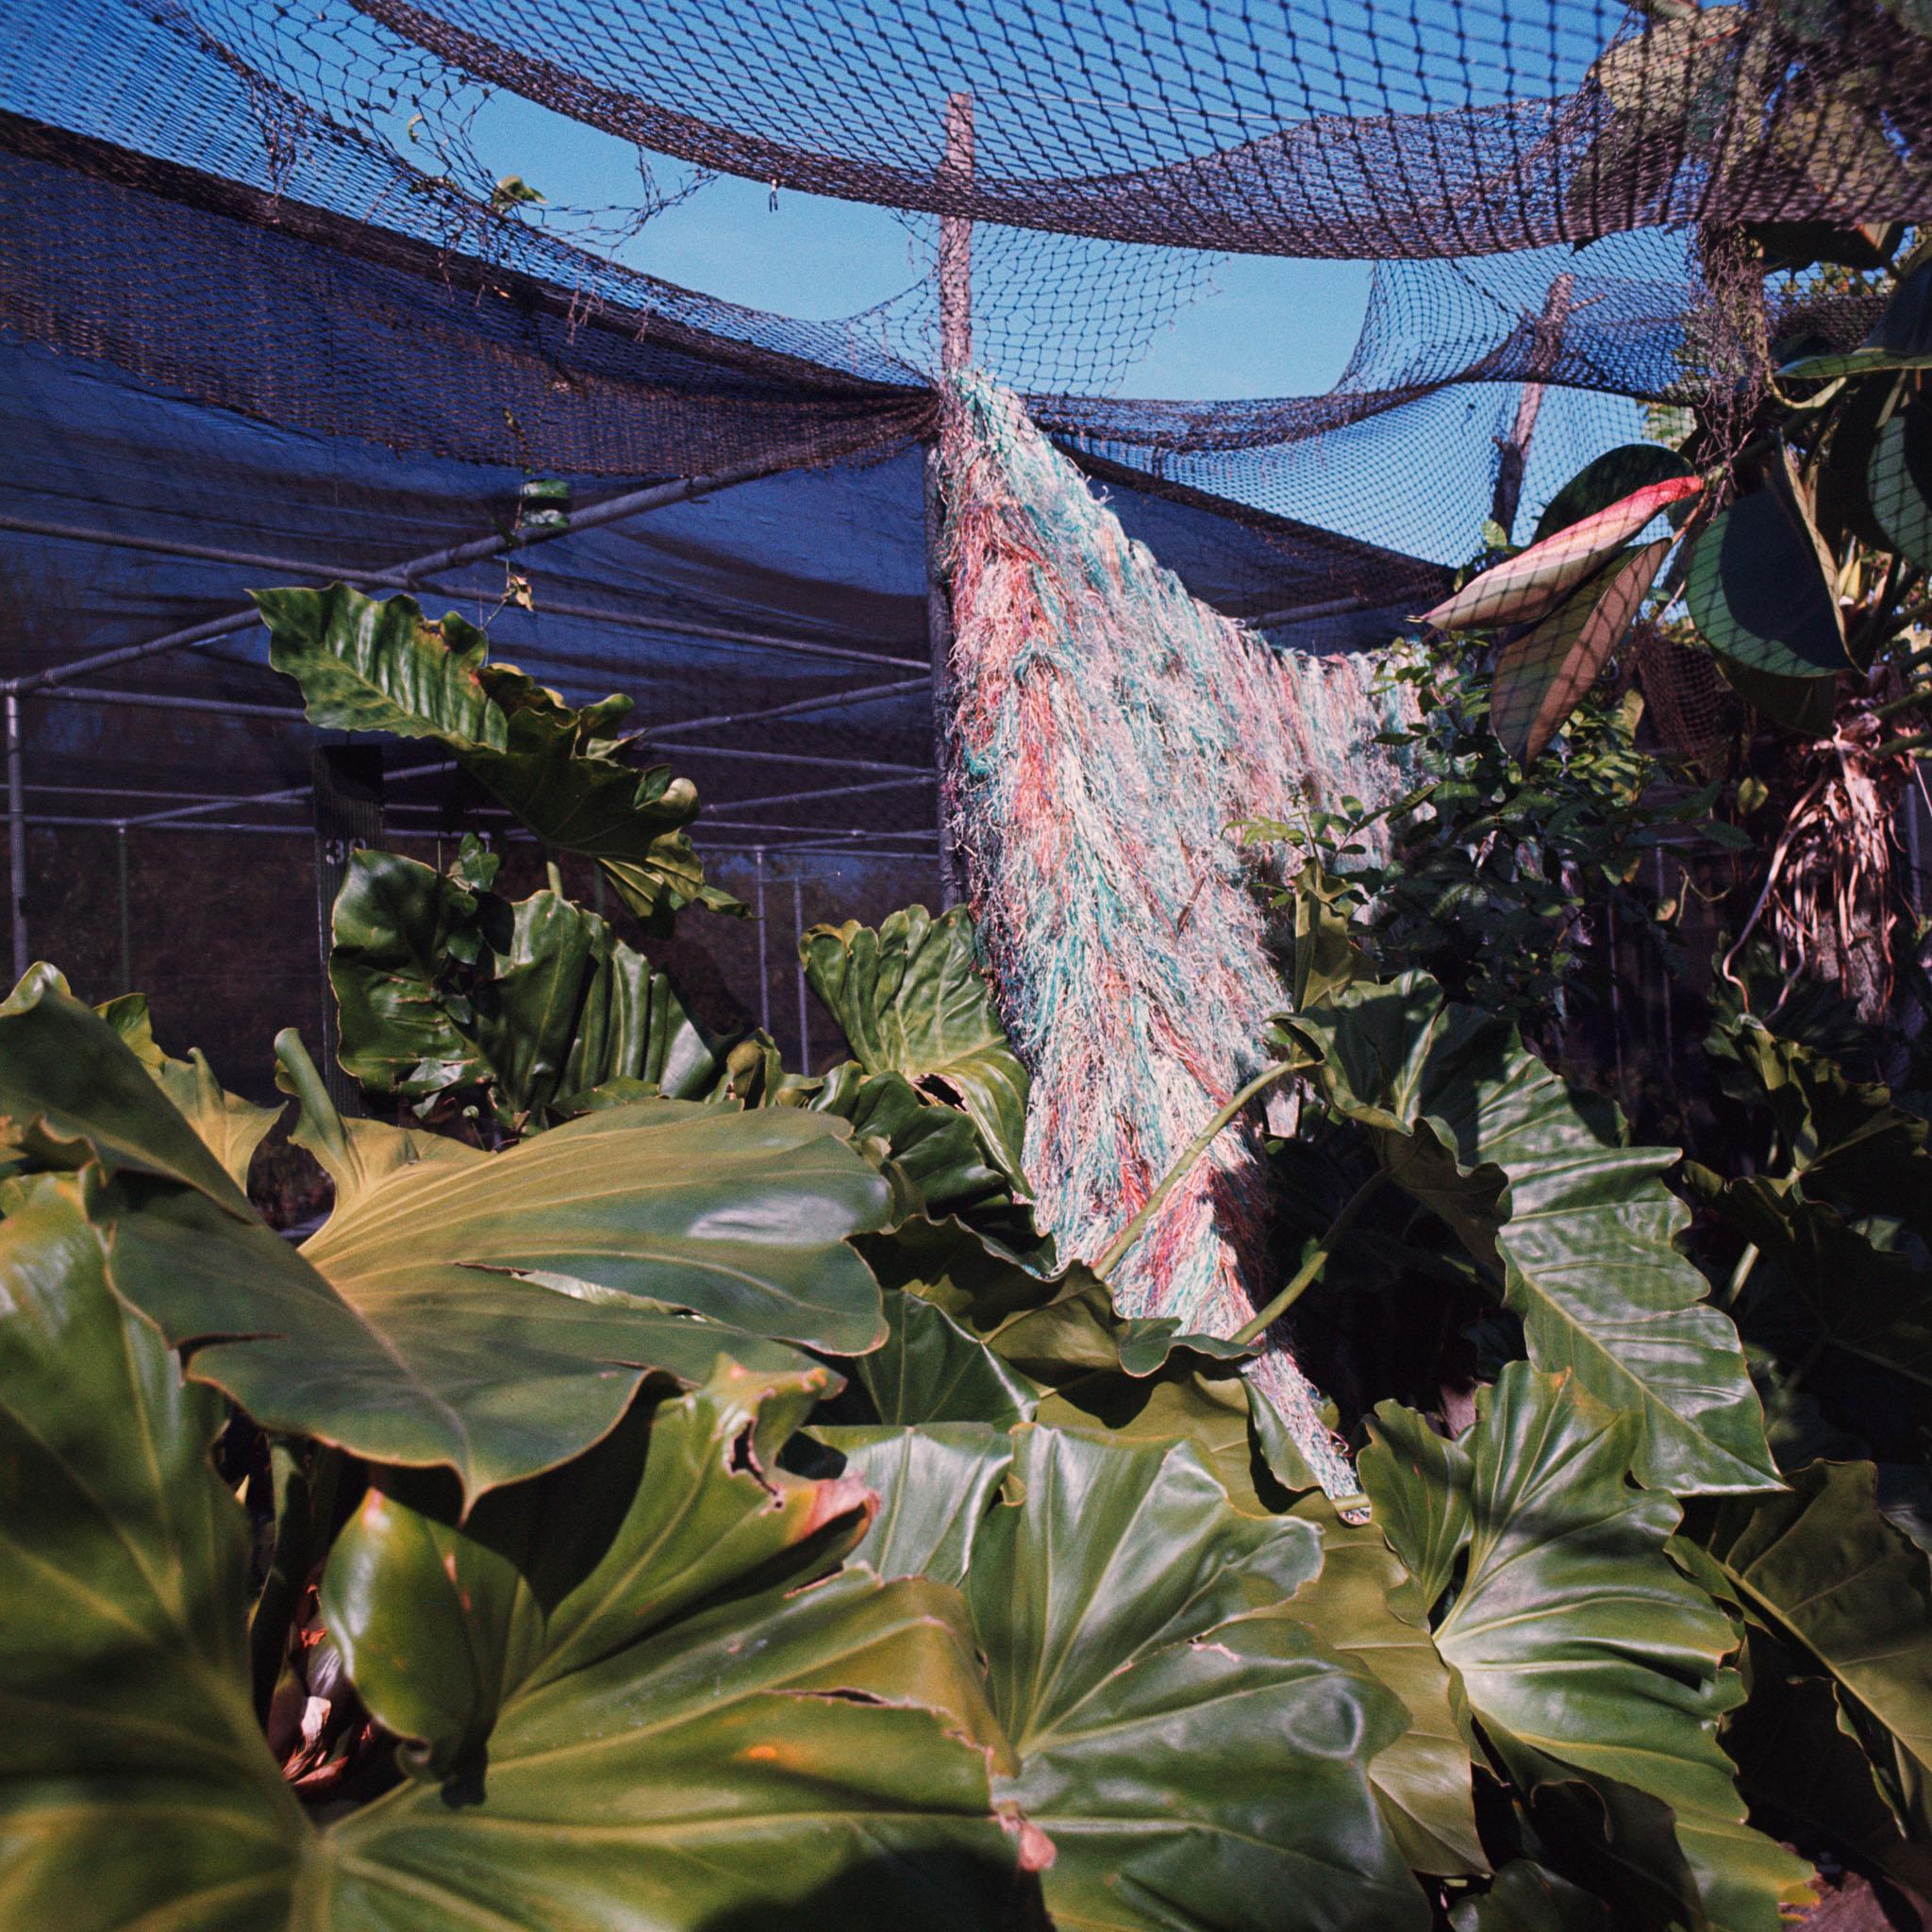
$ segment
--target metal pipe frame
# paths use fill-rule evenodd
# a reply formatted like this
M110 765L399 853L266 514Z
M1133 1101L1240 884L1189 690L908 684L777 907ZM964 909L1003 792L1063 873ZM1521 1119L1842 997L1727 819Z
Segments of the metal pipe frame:
M666 724L641 735L640 742L656 745L674 733L718 726L724 727L773 718L794 715L829 706L855 701L867 701L925 689L930 685L930 670L920 676L821 695L743 712L715 715Z
M382 571L358 573L353 583L408 589L442 573L511 551L520 551L562 536L605 525L798 466L791 451L780 458L768 458L710 475L671 481L616 496L568 517L508 533L499 533L443 547ZM261 619L252 604L249 609L186 627L145 643L95 654L0 683L0 695L15 696L67 683L76 676L204 643L253 628Z
M396 573L359 571L261 553L234 550L170 539L0 515L0 530L248 568L328 582L341 581L358 585L396 585ZM911 669L919 669L924 659L758 632L739 631L598 607L545 602L535 612L612 624L621 627L694 637L711 641ZM475 587L441 585L421 578L401 588L433 589L451 598L481 594Z

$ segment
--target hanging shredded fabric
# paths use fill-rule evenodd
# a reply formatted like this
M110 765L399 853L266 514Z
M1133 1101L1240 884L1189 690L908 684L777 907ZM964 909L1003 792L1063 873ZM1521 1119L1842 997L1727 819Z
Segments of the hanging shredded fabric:
M1377 658L1284 653L1192 596L1119 522L1005 390L969 374L953 379L942 442L954 619L949 805L1005 1021L1033 1076L1024 1158L1039 1218L1066 1253L1091 1261L1107 1248L1212 1114L1268 1064L1262 1024L1288 998L1269 954L1254 861L1229 831L1257 816L1290 821L1348 793L1374 806L1394 796L1401 774L1375 736L1413 717L1407 688L1379 677ZM1265 1280L1267 1199L1259 1125L1245 1118L1224 1131L1112 1274L1124 1314L1177 1318L1186 1331L1231 1337L1278 1285ZM1329 1494L1353 1493L1355 1474L1285 1341L1274 1334L1251 1372Z

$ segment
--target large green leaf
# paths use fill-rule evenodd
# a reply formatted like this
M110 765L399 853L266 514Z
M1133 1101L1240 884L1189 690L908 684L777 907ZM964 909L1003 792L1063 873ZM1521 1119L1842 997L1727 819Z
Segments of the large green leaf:
M1932 410L1922 396L1914 396L1896 410L1878 433L1867 473L1867 488L1873 513L1901 557L1922 569L1932 569Z
M1307 1524L1241 1516L1191 1447L1127 1448L1076 1432L1030 1427L1014 1431L1016 1503L995 1507L974 1540L965 1587L996 1710L1019 1762L994 1788L1052 1839L1058 1857L1042 1877L1048 1906L1060 1927L1193 1932L1193 1928L1373 1927L1387 1932L1427 1924L1427 1911L1382 1823L1367 1775L1369 1762L1402 1732L1400 1705L1372 1675L1343 1662L1277 1607L1319 1569L1320 1542Z
M46 1179L0 1229L8 1290L0 1319L0 1896L8 1926L185 1932L582 1932L782 1924L819 1910L865 1932L927 1924L994 1932L1021 1914L1015 1837L995 1818L987 1774L991 1732L956 1593L925 1582L884 1584L863 1570L788 1596L863 1524L869 1503L854 1484L803 1484L774 1470L769 1453L824 1376L774 1381L736 1372L654 1417L641 1410L574 1476L491 1500L493 1545L376 1488L338 1546L325 1584L330 1618L370 1705L421 1730L414 1780L319 1833L305 1821L253 1724L242 1637L246 1528L207 1457L221 1407L182 1377L158 1336L111 1299L67 1182Z
M254 593L271 635L271 663L301 685L311 724L436 741L549 846L593 858L631 911L655 930L665 931L675 911L693 902L741 913L739 903L707 884L685 828L699 809L696 791L664 766L640 771L620 759L618 726L631 701L616 696L578 710L511 666L489 663L487 635L454 613L434 625L408 595L376 601L339 582L321 591L279 590Z
M1534 623L1555 609L1571 591L1590 577L1662 511L1702 491L1700 478L1681 475L1645 485L1599 511L1548 536L1477 576L1420 620L1443 631L1494 628L1508 625Z
M1807 509L1788 457L1777 457L1763 487L1732 502L1695 540L1684 586L1687 604L1699 633L1715 653L1751 672L1787 678L1826 678L1850 668L1833 564Z
M973 1545L1013 1457L1008 1433L985 1423L941 1423L911 1426L817 1426L812 1433L842 1459L841 1472L882 1499L875 1518L851 1556L887 1577L920 1575L953 1586L964 1579Z
M1332 1648L1359 1661L1401 1700L1409 1719L1407 1732L1374 1759L1369 1773L1384 1816L1411 1869L1453 1877L1488 1870L1474 1812L1470 1754L1453 1710L1451 1678L1430 1637L1426 1599L1374 1525L1340 1523L1325 1499L1307 1498L1297 1506L1297 1513L1321 1523L1324 1564L1318 1576L1296 1592L1288 1613L1312 1629Z
M262 1743L250 1705L244 1639L247 1524L208 1459L225 1416L213 1391L186 1383L161 1338L111 1296L71 1180L43 1175L0 1224L0 1918L10 1926L96 1932L164 1924L180 1932L254 1932L285 1924L306 1824Z
M1748 1701L1728 1720L1722 1737L1727 1754L1739 1767L1739 1782L1757 1813L1768 1813L1767 1828L1808 1830L1844 1852L1855 1868L1883 1872L1926 1895L1932 1895L1932 1846L1906 1840L1874 1778L1874 1768L1848 1729L1831 1680L1804 1655L1753 1624L1746 1645Z
M317 1154L337 1182L337 1210L299 1251L256 1220L225 1174L108 1024L57 990L0 1017L11 1043L5 1079L27 1075L55 1090L55 1103L21 1096L39 1131L92 1154L83 1190L116 1292L192 1354L192 1374L224 1389L268 1427L318 1436L378 1461L451 1465L473 1493L534 1474L578 1453L613 1425L650 1369L700 1382L722 1352L764 1367L794 1360L787 1342L850 1355L871 1348L884 1332L877 1284L844 1238L883 1222L891 1203L888 1184L844 1142L841 1124L793 1110L724 1111L664 1100L599 1111L494 1157L438 1138L336 1119L306 1058L285 1047L308 1109L295 1138Z
M334 907L329 975L341 1013L341 1064L367 1088L420 1101L453 1087L482 1084L506 1124L541 1124L548 1110L616 1079L678 1099L708 1096L723 1074L726 1047L700 1027L667 976L617 937L606 922L549 890L512 903L489 891L497 860L468 841L456 868L447 875L395 854L356 852Z
M1456 1932L1616 1932L1607 1906L1588 1892L1530 1860L1519 1859L1501 1869L1488 1893L1458 1906L1450 1917Z
M1505 644L1497 656L1491 690L1491 724L1501 743L1524 765L1534 762L1575 708L1627 632L1674 540L1661 538L1632 552L1579 589L1553 612Z
M1790 1476L1790 1492L1753 1502L1724 1504L1704 1542L1735 1587L1748 1615L1808 1653L1830 1674L1846 1704L1883 1741L1882 1784L1904 1821L1922 1840L1932 1831L1932 1598L1924 1556L1893 1528L1877 1508L1873 1464L1817 1462Z
M885 1295L886 1338L880 1347L852 1362L852 1374L864 1390L880 1423L891 1424L963 1422L1008 1423L1032 1419L1041 1389L936 1306L908 1291L894 1291Z
M1749 1828L1717 1735L1718 1721L1743 1694L1724 1662L1735 1642L1729 1623L1664 1553L1679 1513L1671 1497L1632 1488L1625 1477L1641 1435L1635 1416L1613 1414L1570 1376L1544 1374L1517 1362L1478 1401L1478 1424L1462 1441L1470 1462L1470 1533L1465 1580L1434 1631L1438 1647L1500 1757L1524 1789L1580 1776L1613 1803L1619 1787L1668 1805L1707 1922L1729 1932L1775 1931L1780 1901L1798 1899L1806 1868Z
M955 1099L972 1118L991 1153L1013 1181L1021 1183L1028 1076L1008 1041L978 967L971 914L958 907L935 919L921 905L890 915L876 930L849 922L840 927L815 926L800 941L808 979L843 1030L858 1063L867 1073L896 1072L942 1098Z
M1449 1587L1470 1538L1474 1467L1465 1445L1437 1434L1423 1417L1391 1400L1374 1408L1372 1435L1357 1459L1358 1474L1373 1503L1375 1524L1412 1580L1424 1613L1431 1612Z
M1640 1418L1637 1470L1643 1482L1681 1493L1762 1490L1777 1480L1737 1334L1726 1316L1701 1304L1707 1283L1674 1247L1690 1215L1657 1179L1675 1151L1624 1145L1613 1108L1568 1084L1524 1049L1514 1026L1473 1008L1447 1005L1433 982L1414 973L1387 985L1355 986L1323 1009L1287 1024L1323 1057L1314 1076L1330 1106L1368 1128L1379 1161L1393 1181L1441 1217L1497 1280L1506 1305L1522 1316L1531 1360L1546 1370L1572 1369L1584 1389Z

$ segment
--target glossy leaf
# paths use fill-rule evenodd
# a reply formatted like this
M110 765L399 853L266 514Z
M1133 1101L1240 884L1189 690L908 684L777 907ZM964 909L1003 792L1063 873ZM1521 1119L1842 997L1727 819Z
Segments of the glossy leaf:
M1688 608L1702 638L1718 656L1752 672L1786 678L1825 678L1850 668L1833 564L1808 514L1787 455L1774 459L1764 487L1734 500L1695 539L1684 587Z
M1432 1641L1426 1614L1429 1602L1374 1524L1352 1525L1337 1520L1325 1499L1299 1504L1296 1512L1321 1524L1324 1565L1316 1579L1299 1589L1287 1613L1314 1630L1331 1648L1360 1662L1401 1700L1408 1718L1408 1730L1373 1760L1369 1774L1386 1821L1411 1869L1450 1877L1481 1873L1489 1868L1477 1833L1473 1802L1470 1751L1453 1710L1451 1677Z
M1538 542L1655 484L1695 475L1692 465L1677 452L1660 443L1642 442L1618 446L1594 458L1552 496L1537 523L1533 540ZM1673 505L1667 513L1679 521L1684 512L1682 505Z
M1674 1150L1624 1145L1613 1107L1568 1084L1527 1052L1514 1027L1474 1009L1448 1005L1425 975L1411 974L1385 986L1356 986L1329 1008L1285 1023L1324 1058L1315 1077L1330 1106L1368 1128L1379 1161L1396 1184L1441 1216L1496 1281L1506 1306L1522 1315L1531 1361L1547 1370L1570 1369L1591 1394L1641 1419L1636 1468L1645 1483L1681 1492L1756 1491L1776 1481L1737 1334L1726 1316L1702 1304L1707 1283L1674 1247L1690 1215L1657 1177L1676 1158Z
M461 862L450 875L388 852L357 852L334 906L329 977L340 1009L341 1064L366 1088L417 1101L459 1085L484 1084L506 1124L542 1123L550 1108L570 1109L577 1096L619 1079L677 1099L708 1096L724 1073L725 1046L700 1027L670 981L600 919L549 890L512 903L487 890L496 860L467 842Z
M1576 1776L1598 1788L1625 1787L1671 1807L1677 1840L1711 1922L1728 1932L1776 1932L1780 1903L1800 1899L1807 1868L1749 1828L1717 1735L1719 1718L1742 1699L1741 1686L1724 1665L1734 1641L1728 1622L1664 1554L1679 1512L1669 1496L1633 1489L1625 1479L1639 1437L1636 1417L1614 1414L1571 1378L1512 1363L1478 1400L1478 1423L1469 1434L1471 1532L1466 1579L1434 1631L1442 1659L1457 1672L1472 1712L1521 1785Z
M1893 548L1907 561L1923 569L1932 568L1932 411L1923 396L1915 396L1894 411L1878 434L1867 472L1867 488L1873 513Z
M1534 762L1560 728L1627 633L1674 541L1665 537L1637 550L1584 587L1529 630L1505 643L1496 659L1491 689L1491 723L1500 741L1524 765Z
M921 1575L956 1587L966 1574L974 1544L1012 1460L1012 1444L1007 1431L984 1423L937 1423L913 1426L816 1426L812 1434L841 1457L841 1475L863 1486L880 1499L876 1515L850 1556L888 1578Z
M248 1534L242 1512L215 1474L208 1453L225 1420L219 1397L186 1381L161 1338L111 1296L71 1180L43 1175L0 1224L0 1913L11 1927L71 1927L73 1932L163 1924L189 1932L250 1932L285 1925L307 1825L262 1743L249 1698L244 1622Z
M1240 1516L1191 1448L1125 1449L1078 1433L1032 1427L1015 1431L1013 1481L1021 1502L995 1507L974 1541L965 1587L997 1714L1019 1761L995 1790L1052 1839L1058 1856L1041 1883L1058 1924L1175 1932L1297 1924L1392 1932L1427 1925L1427 1911L1382 1823L1367 1776L1369 1762L1401 1734L1401 1707L1377 1680L1325 1650L1289 1614L1265 1615L1318 1570L1321 1548L1309 1524Z
M854 923L811 928L800 942L808 980L840 1024L865 1073L899 1073L926 1091L965 1108L993 1158L1015 1183L1021 1182L1028 1076L1008 1041L978 967L971 915L961 907L933 918L923 906L891 914L876 930Z
M1907 1827L1922 1839L1932 1833L1932 1590L1924 1555L1895 1530L1877 1508L1873 1464L1816 1462L1790 1476L1790 1492L1748 1504L1726 1504L1704 1542L1737 1590L1747 1614L1810 1655L1832 1676L1847 1705L1870 1720L1886 1741L1882 1784Z
M899 1291L885 1296L886 1338L876 1349L853 1360L852 1374L865 1391L880 1423L892 1424L966 1422L1006 1424L1032 1418L1041 1389L936 1306L910 1292Z
M1472 1532L1473 1465L1466 1446L1437 1434L1420 1415L1392 1401L1378 1405L1369 1424L1369 1440L1357 1460L1358 1474L1373 1503L1376 1525L1405 1567L1425 1613L1433 1609L1452 1582Z
M1486 1894L1459 1905L1450 1915L1455 1932L1617 1932L1609 1911L1600 1900L1553 1872L1527 1859L1517 1859L1502 1869Z
M1537 621L1552 611L1570 591L1592 575L1660 512L1700 491L1703 486L1696 476L1676 476L1645 486L1601 510L1545 538L1478 576L1419 620L1443 631L1487 629Z
M594 859L630 910L656 931L667 930L675 910L693 903L741 913L739 903L707 884L685 828L699 809L695 789L662 766L641 771L618 758L618 724L631 708L629 699L614 697L578 710L511 666L490 664L486 634L453 612L439 625L425 620L412 597L372 599L340 582L322 591L280 590L253 593L271 633L271 663L302 685L308 721L322 727L376 731L438 741L548 846Z
M764 1367L791 1361L791 1342L852 1355L873 1346L884 1332L877 1285L843 1238L881 1223L891 1203L887 1183L842 1141L840 1124L791 1110L724 1112L662 1100L600 1111L493 1158L440 1138L336 1119L306 1058L290 1049L307 1109L295 1138L320 1157L337 1183L337 1210L299 1251L268 1229L111 1025L56 989L0 1015L10 1106L54 1143L91 1155L83 1198L105 1246L113 1290L192 1355L192 1374L225 1390L267 1427L317 1436L379 1461L450 1464L473 1492L534 1474L583 1450L614 1424L649 1370L702 1381L722 1351Z

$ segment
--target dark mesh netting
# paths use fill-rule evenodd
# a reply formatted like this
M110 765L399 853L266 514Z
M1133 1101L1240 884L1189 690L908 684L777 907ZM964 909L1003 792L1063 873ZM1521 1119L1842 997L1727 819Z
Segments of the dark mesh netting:
M561 8L547 0L356 0L358 23L338 0L310 17L304 42L336 42L340 68L396 75L403 66L375 27L441 56L454 71L521 93L666 155L799 189L997 223L1155 243L1310 256L1465 256L1597 236L1671 221L1911 216L1924 205L1932 122L1932 44L1902 25L1908 12L1856 0L1724 7L1654 24L1603 0L1456 0L1446 6L1173 0L1124 9L1094 0L846 5L693 0L644 9L600 0ZM269 0L193 0L196 10L231 37L289 11ZM972 102L971 155L945 146L946 104L957 93Z
M797 921L940 896L924 459L941 352L941 220L970 217L972 346L1192 592L1285 642L1324 652L1379 643L1437 597L1498 508L1525 521L1584 458L1643 432L1642 409L1754 394L1781 338L1851 344L1871 323L1870 297L1761 280L1717 226L1743 216L1909 217L1920 208L1926 42L1869 8L1720 8L1683 33L1588 6L1287 8L999 6L621 8L603 0L464 0L422 10L376 0L16 0L0 51L0 562L7 591L0 681L18 686L34 950L118 962L162 996L235 1013L237 1077L290 1004L318 1000L308 729L268 663L249 590L341 577L487 623L494 649L580 700L625 689L640 697L641 754L691 773L707 800L698 843L761 921L691 939L731 1000L816 1053L791 956ZM884 204L904 225L906 285L856 315L812 322L740 306L639 271L626 249L713 169ZM1375 258L1366 320L1345 374L1324 394L1191 404L1123 395L1148 343L1241 250ZM525 201L505 187L506 89L637 145L635 191L611 206ZM444 768L407 745L388 753L384 835L432 857L466 828L508 832ZM1643 671L1685 742L1714 729L1700 661L1659 640ZM215 957L168 908L189 853L208 916L252 923L259 942ZM568 534L533 527L525 491L541 478L568 491Z

